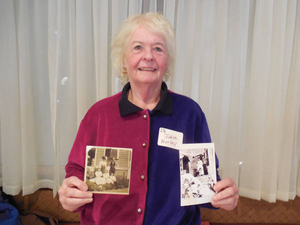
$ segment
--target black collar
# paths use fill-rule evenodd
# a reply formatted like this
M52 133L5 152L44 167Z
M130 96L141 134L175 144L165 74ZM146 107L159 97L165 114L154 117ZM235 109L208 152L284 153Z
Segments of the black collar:
M127 94L131 87L129 81L124 87L122 91L122 97L120 101L119 100L119 105L120 115L123 117L136 112L144 110L139 107L135 105L128 100ZM160 100L156 106L152 111L160 111L165 114L172 114L172 104L171 97L168 91L167 86L165 82L163 82L162 85L162 95Z

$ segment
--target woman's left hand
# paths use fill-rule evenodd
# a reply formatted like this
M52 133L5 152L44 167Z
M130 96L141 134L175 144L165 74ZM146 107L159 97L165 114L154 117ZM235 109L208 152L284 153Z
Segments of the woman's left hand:
M234 209L237 205L239 197L239 190L234 180L230 178L226 178L219 181L214 185L214 190L218 193L214 195L212 199L211 204L215 207L221 208L226 210L230 210Z

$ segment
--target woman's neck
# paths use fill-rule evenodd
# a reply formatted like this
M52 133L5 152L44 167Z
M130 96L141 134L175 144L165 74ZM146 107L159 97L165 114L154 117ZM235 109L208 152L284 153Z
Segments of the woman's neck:
M144 87L140 86L136 87L131 85L131 88L128 93L128 100L137 106L143 109L147 109L152 110L155 108L161 97L161 86L155 86L154 88L147 85L148 86L145 85Z

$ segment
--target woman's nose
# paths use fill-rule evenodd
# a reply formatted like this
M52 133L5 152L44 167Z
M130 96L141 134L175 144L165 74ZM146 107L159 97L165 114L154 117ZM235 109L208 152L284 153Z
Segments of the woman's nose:
M145 60L149 60L147 61L153 60L153 54L152 49L145 49L143 59Z

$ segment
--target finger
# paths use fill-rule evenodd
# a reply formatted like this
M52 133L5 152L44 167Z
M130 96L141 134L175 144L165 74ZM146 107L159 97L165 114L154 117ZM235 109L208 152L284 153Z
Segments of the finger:
M238 196L238 191L239 193L238 187L234 184L233 186L227 187L217 192L218 193L214 195L213 198L214 201L217 202L223 199L229 198L233 196Z
M82 191L87 191L88 189L88 188L87 184L78 178L74 176L70 177L66 179L65 178L66 184L69 187L75 187Z
M218 207L222 208L226 210L230 210L234 209L237 205L239 197L238 192L239 191L237 186L234 184L233 186L229 187L226 188L217 193L213 198L211 202L211 203L214 207Z
M76 188L69 188L65 189L65 191L63 195L65 196L63 197L72 198L78 198L82 199L87 198L92 198L93 194L92 192L87 191L83 191Z
M217 205L223 204L221 205L233 204L237 203L238 199L239 199L239 195L237 194L233 194L235 195L229 195L228 197L224 198L215 198L215 196L213 197L212 202L214 202L214 204L219 204Z
M79 208L80 207L84 205L92 202L93 200L93 198L80 199L72 198L63 198L63 200L61 200L61 201L63 208L72 212Z
M223 209L229 211L229 210L233 210L237 205L238 204L212 204L214 207Z
M64 204L67 205L77 207L77 208L81 206L92 202L93 200L93 198L64 198L63 201Z
M219 201L215 202L217 201L212 200L211 204L215 207L217 207L227 210L231 210L235 208L237 206L239 197L240 196L236 195L234 196L233 196L229 198L223 199Z
M59 196L61 197L65 197L70 198L68 197L75 198L92 198L93 193L86 191L89 190L82 186L87 186L85 183L76 177L69 177L71 178L67 178L64 180L62 185L58 192Z
M92 193L90 192L84 192L75 188L66 188L63 190L59 190L59 200L61 203L64 209L68 210L72 212L84 205L93 201Z
M214 190L217 192L218 192L228 187L235 185L235 181L233 179L229 178L224 178L226 179L222 179L222 180L217 182L214 186Z

